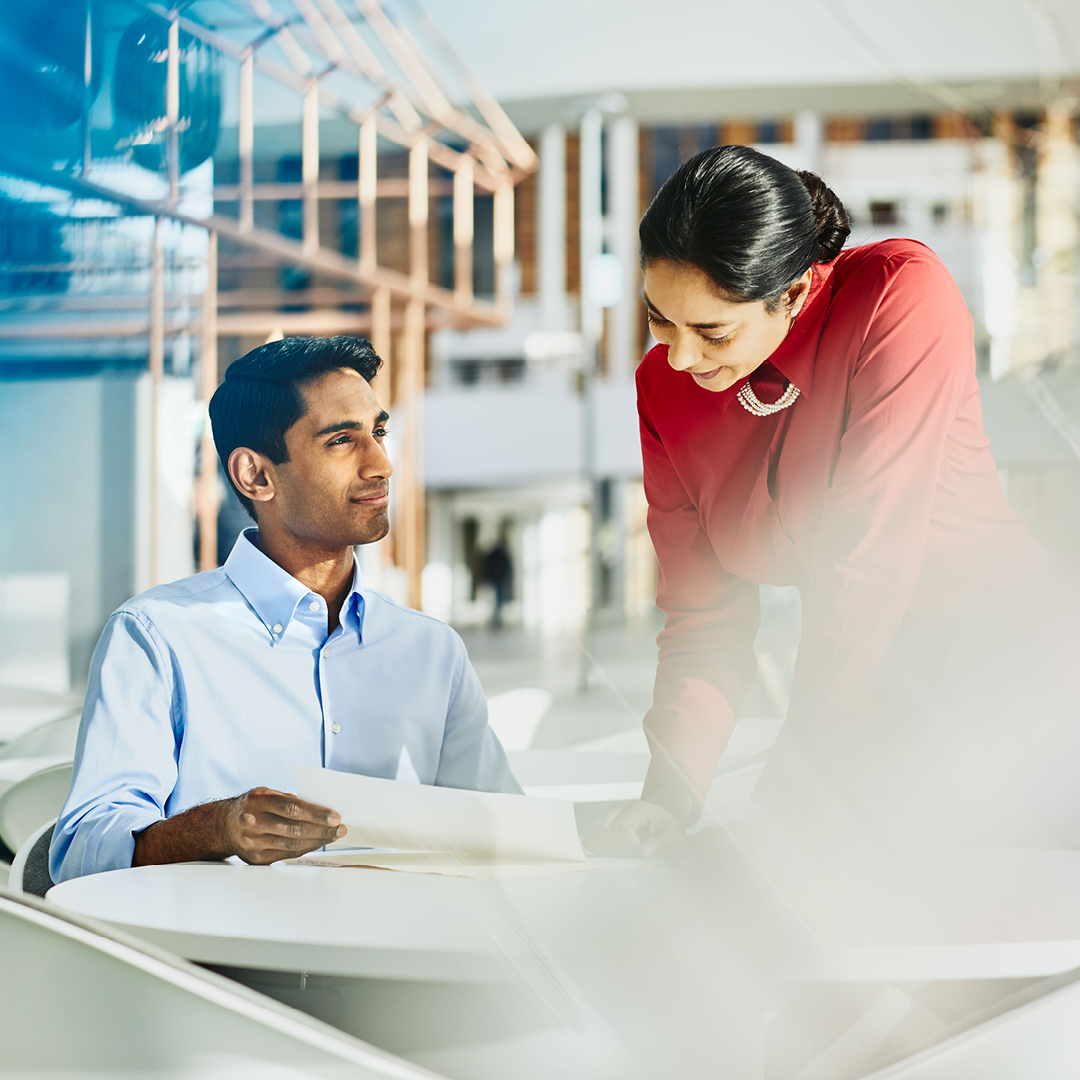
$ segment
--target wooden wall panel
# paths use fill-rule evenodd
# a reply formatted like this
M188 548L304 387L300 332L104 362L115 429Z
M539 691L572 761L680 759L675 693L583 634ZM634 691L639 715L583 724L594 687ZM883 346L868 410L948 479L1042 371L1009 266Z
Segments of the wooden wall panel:
M577 133L568 133L566 144L566 292L572 295L579 294L581 286L580 250L580 183L579 174L580 138Z
M518 184L515 190L515 251L520 273L520 287L522 295L535 295L538 290L538 263L537 258L538 236L538 174L534 172ZM537 140L529 140L533 149L537 150Z

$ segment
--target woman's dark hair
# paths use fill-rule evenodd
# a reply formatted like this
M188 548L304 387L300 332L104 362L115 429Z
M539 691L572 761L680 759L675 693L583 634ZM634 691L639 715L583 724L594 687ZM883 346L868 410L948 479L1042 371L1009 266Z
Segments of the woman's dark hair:
M362 338L337 336L328 338L286 338L262 345L231 364L209 404L212 431L219 458L227 476L229 456L237 447L244 447L266 455L275 465L290 460L284 434L307 412L302 387L333 370L353 369L370 383L383 363L368 341ZM253 503L237 490L238 498L251 517L255 518Z
M764 300L771 311L784 293L814 262L829 262L838 255L850 231L850 219L838 196L814 173L794 170L749 146L729 145L706 150L686 162L663 184L642 219L639 229L642 265L659 258L700 268L726 293L741 301Z

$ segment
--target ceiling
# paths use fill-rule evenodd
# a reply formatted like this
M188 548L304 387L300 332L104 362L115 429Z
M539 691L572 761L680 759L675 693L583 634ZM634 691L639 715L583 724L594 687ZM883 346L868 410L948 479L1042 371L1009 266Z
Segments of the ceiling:
M1080 0L907 0L903 4L873 0L597 0L419 0L446 37L489 90L502 101L603 93L730 88L932 83L964 84L971 97L985 101L1000 80L1042 80L1056 85L1063 75L1080 74Z

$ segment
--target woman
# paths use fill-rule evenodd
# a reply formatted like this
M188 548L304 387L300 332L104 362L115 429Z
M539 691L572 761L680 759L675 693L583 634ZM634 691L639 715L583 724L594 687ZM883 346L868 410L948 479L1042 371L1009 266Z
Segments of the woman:
M1071 733L1052 699L1035 722L1023 715L1031 677L1069 662L1032 646L1035 547L1008 507L982 426L970 317L954 281L931 250L912 240L887 240L842 251L851 226L841 202L819 179L744 146L706 150L682 166L657 193L640 226L645 302L656 345L638 368L638 394L649 526L659 560L658 605L666 612L653 705L644 722L654 754L642 801L614 814L589 843L613 854L655 849L700 815L715 767L754 677L759 583L799 586L804 620L787 721L754 797L764 806L828 828L839 819L873 821L888 830L952 829L957 836L1011 833L1037 843L1072 815L1060 787L1046 786L1045 755L1054 748L1072 753Z

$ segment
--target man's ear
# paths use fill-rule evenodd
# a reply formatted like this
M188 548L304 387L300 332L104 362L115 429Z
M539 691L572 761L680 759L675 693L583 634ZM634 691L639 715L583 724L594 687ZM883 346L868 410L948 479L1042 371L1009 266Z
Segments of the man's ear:
M270 502L275 496L273 468L271 462L265 456L246 447L240 447L233 450L228 461L229 476L239 492L254 502Z

